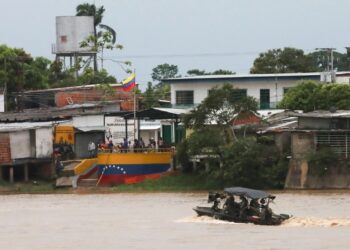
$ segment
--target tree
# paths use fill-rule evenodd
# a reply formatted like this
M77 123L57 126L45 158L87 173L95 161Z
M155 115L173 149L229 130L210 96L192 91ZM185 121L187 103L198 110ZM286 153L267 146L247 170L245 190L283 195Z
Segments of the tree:
M206 75L208 74L204 71L206 70L192 69L190 70L189 71L188 69L187 74L191 76L197 76Z
M288 109L297 110L302 110L306 112L316 110L328 110L333 107L340 109L350 109L350 86L345 84L322 84L317 82L311 81L302 81L295 87L289 89L287 93L279 104L279 107Z
M273 145L264 145L257 143L254 138L233 138L232 129L232 122L234 118L244 111L256 111L257 105L256 99L250 97L234 98L234 89L231 84L226 84L221 87L217 87L210 90L207 98L191 112L185 115L183 119L186 128L190 128L194 131L178 146L178 159L183 165L185 171L189 172L189 159L197 155L203 155L207 156L199 164L199 172L203 175L212 179L216 180L224 185L247 185L258 188L275 187L282 188L287 171L288 162L279 153L277 148Z
M307 54L315 68L317 68L317 71L323 71L327 70L328 66L330 70L330 65L327 64L330 60L330 54L325 51L318 51ZM347 54L343 54L338 52L333 52L333 68L338 70L339 71L345 71L349 70L348 59L348 58Z
M16 48L11 48L4 45L0 45L0 88L6 88L7 95L6 102L9 108L13 107L15 98L17 94L14 93L32 89L41 89L49 87L48 79L49 73L49 69L48 69L50 62L48 59L42 57L34 58L29 54L22 49Z
M310 57L306 56L302 50L293 48L287 47L283 49L277 49L269 50L265 53L261 53L258 58L255 59L253 66L250 71L250 73L255 74L262 73L260 74L267 73L287 73L308 72L312 72L317 71L317 67L315 67Z
M143 94L142 95L143 99L142 97L141 105L143 109L148 109L153 107L157 107L158 105L158 100L157 95L154 88L152 84L152 82L148 82L148 84L147 88Z
M192 111L184 117L184 122L186 127L197 129L202 128L204 124L215 124L219 126L230 126L230 123L234 117L238 114L243 111L256 111L257 107L257 102L253 97L247 96L249 97L236 98L235 91L231 84L225 84L221 87L217 87L213 88L209 91L209 95Z
M104 6L98 7L95 6L95 4L83 3L85 4L81 4L76 7L76 16L93 16L94 18L94 43L96 49L97 45L97 37L101 37L103 32L97 32L97 27L99 27L107 31L111 36L111 42L113 45L116 41L116 33L114 29L107 25L103 24L101 24L105 10ZM98 69L96 55L94 58L94 70L97 71Z
M162 82L162 79L169 78L173 78L177 76L178 72L178 66L176 65L172 65L166 63L159 65L152 69L152 80L158 82L158 84Z
M222 69L216 70L212 72L207 72L204 70L194 69L192 69L187 71L187 74L191 76L210 75L231 75L236 73L234 72L233 72L229 70L224 70Z

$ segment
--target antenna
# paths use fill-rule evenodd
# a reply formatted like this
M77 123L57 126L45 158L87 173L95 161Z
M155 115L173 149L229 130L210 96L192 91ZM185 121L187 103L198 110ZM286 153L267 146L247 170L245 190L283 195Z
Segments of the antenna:
M334 60L333 51L337 49L335 48L316 48L316 50L323 51L327 53L327 62L326 69L325 69L331 76L331 82L334 83L335 81L334 63Z

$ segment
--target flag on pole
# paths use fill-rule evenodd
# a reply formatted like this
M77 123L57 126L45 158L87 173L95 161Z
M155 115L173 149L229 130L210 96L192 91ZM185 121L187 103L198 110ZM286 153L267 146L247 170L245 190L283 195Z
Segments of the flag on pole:
M134 73L129 76L129 77L122 81L122 84L123 90L128 92L132 90L136 85L135 73Z

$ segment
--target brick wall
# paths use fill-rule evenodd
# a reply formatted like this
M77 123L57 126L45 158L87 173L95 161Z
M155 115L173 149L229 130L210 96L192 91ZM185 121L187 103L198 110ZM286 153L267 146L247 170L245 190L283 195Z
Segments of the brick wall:
M9 134L7 133L0 133L0 164L3 163L10 163L11 161L10 141Z

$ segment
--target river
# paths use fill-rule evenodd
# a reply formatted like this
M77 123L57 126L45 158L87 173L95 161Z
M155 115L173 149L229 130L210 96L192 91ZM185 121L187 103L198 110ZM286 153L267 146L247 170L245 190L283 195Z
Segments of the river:
M58 249L184 249L304 249L350 249L350 192L285 192L277 193L276 203L271 205L275 212L292 214L294 217L280 226L262 226L250 224L242 224L219 221L206 217L196 217L192 209L195 205L206 205L206 193L149 193L131 194L127 193L117 194L63 194L41 195L0 195L0 249L43 249L47 250Z

